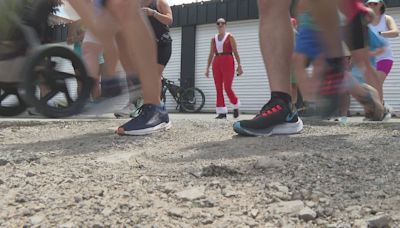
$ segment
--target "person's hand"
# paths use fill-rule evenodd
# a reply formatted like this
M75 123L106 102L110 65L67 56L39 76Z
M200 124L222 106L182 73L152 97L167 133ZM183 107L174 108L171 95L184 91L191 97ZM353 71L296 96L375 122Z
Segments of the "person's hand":
M237 75L240 76L243 74L243 70L241 65L240 64L237 68Z
M157 12L156 11L152 9L147 7L143 7L142 10L146 16L155 16L153 15Z
M367 12L364 14L364 18L365 20L368 24L371 23L372 23L376 16L373 10L369 8L367 8Z
M206 69L205 74L206 77L209 78L209 69Z

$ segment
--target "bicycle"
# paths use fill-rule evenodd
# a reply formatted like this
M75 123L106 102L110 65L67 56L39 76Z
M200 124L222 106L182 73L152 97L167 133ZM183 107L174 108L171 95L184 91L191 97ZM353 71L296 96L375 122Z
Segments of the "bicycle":
M205 96L203 92L199 89L194 87L192 88L184 88L175 84L175 82L162 77L161 100L165 105L166 101L166 94L168 90L172 96L177 104L176 109L177 110L192 113L198 112L204 107L205 101ZM141 107L143 104L143 97L139 97L133 104L137 109L130 113L129 117L133 118L138 116L141 111ZM118 118L124 117L123 115L119 114L113 114Z
M177 104L176 110L182 110L185 112L193 113L198 112L204 107L205 101L205 96L203 92L198 88L194 87L190 88L184 88L175 84L175 82L162 77L162 82L161 99L165 105L166 99L166 92L169 91L172 96Z

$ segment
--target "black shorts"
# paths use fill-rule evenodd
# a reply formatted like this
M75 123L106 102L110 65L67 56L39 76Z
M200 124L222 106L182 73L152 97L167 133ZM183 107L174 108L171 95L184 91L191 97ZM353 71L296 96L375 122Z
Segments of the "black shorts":
M169 61L171 57L172 51L172 44L171 42L169 43L157 44L157 54L158 64L165 66L166 66Z
M352 51L368 47L368 26L366 22L362 13L358 13L348 24L345 29L345 40L348 47L350 51Z

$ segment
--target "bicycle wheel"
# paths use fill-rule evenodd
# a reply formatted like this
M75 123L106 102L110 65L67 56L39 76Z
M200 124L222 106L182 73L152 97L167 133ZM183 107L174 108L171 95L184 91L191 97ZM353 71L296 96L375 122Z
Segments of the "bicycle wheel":
M57 46L43 46L32 53L28 58L25 65L22 70L22 74L25 80L21 84L21 94L25 101L37 109L42 114L48 117L59 118L70 116L79 113L83 108L89 98L92 82L81 59L73 52L65 47Z
M181 96L179 100L180 106L184 111L194 113L194 112L198 112L204 107L205 101L205 96L203 92L200 89L196 88L187 88L189 89L185 89Z
M17 89L17 85L13 86L1 86L0 84L0 116L5 116L9 117L18 115L25 111L27 107L25 103L19 94Z

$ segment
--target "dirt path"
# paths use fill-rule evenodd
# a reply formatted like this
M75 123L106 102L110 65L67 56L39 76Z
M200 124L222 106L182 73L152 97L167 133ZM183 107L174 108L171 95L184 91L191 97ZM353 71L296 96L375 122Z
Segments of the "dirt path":
M369 225L373 227L400 227L400 125L395 123L387 124L355 124L345 127L329 123L309 122L301 135L262 138L249 138L237 137L231 129L232 121L192 120L180 118L174 121L174 127L169 131L145 137L119 137L113 134L113 129L125 120L72 121L62 122L0 122L0 227L33 227L41 225L45 227L110 227L133 226L140 227L193 227L197 226L220 227L363 227Z

